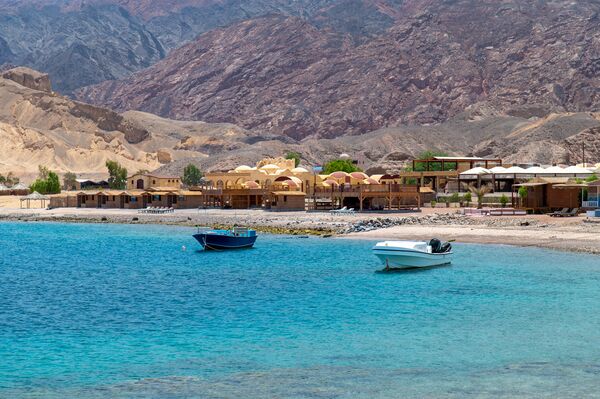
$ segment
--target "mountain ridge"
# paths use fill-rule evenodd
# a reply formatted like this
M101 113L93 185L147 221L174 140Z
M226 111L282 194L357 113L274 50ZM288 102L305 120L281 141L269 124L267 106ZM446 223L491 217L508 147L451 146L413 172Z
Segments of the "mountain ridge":
M482 103L507 114L541 117L553 112L596 111L600 105L600 63L594 54L600 53L599 5L586 2L568 7L558 6L553 2L526 2L518 0L505 0L500 6L490 1L457 0L448 5L437 3L427 12L403 19L382 35L360 45L334 31L318 28L300 19L276 15L251 19L201 35L151 67L122 80L106 82L77 90L77 98L119 110L136 109L153 112L165 117L230 122L251 130L303 139L310 136L326 138L358 134L403 124L428 124L444 122L473 105ZM476 16L477 24L468 21L468 16ZM281 46L281 41L289 42L289 47Z

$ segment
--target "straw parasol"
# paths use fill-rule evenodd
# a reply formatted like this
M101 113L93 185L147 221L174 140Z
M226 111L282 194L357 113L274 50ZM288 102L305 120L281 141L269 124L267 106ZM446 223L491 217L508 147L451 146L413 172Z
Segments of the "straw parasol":
M36 201L40 202L42 208L46 207L46 201L49 201L50 197L41 194L36 191L34 191L34 192L26 196L20 198L21 208L23 208L23 203L26 202L27 208L28 210L31 206L31 201Z

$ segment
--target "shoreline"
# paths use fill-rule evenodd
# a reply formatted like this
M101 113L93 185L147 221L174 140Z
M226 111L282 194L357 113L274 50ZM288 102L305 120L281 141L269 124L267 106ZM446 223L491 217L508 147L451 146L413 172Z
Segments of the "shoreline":
M552 218L546 215L490 217L476 217L457 215L455 209L424 209L420 212L379 212L350 215L332 215L328 212L272 212L260 210L178 210L169 214L139 214L135 210L62 208L50 210L42 209L28 209L0 208L0 222L39 222L173 225L189 227L206 226L223 228L238 225L251 226L259 232L274 234L307 235L345 239L389 240L400 239L413 239L426 240L435 237L445 240L454 240L459 243L513 245L525 247L535 247L600 255L600 223L586 223L586 216L572 218Z

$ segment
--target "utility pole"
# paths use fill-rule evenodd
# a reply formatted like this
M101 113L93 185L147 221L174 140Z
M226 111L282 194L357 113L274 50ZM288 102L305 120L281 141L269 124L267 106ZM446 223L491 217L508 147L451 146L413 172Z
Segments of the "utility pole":
M582 142L582 153L583 165L584 169L586 167L585 152L585 142Z

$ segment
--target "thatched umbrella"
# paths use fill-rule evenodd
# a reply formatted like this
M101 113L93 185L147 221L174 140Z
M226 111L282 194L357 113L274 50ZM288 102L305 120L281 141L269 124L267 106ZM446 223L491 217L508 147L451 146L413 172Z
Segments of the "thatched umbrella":
M31 201L39 201L41 205L42 209L46 207L46 201L49 201L50 197L41 194L36 191L35 191L27 196L21 197L20 202L21 200L21 208L23 208L23 203L26 202L27 208L28 209L30 209L31 203Z

